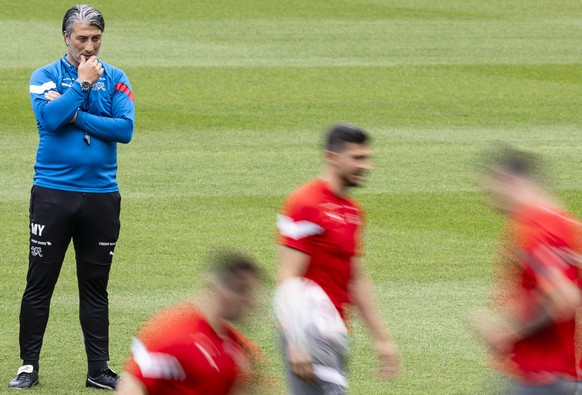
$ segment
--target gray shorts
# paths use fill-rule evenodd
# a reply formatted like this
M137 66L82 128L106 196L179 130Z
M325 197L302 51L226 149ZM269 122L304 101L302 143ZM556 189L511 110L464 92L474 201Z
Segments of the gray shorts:
M287 358L286 349L286 341L283 335L279 333L280 344L288 387L293 395L346 395L347 383L345 373L345 369L348 346L348 341L347 336L338 342L331 342L326 339L311 338L307 341L311 342L308 349L312 350L311 355L314 362L314 371L316 376L316 380L312 382L305 381L296 376L291 370Z
M563 380L556 380L558 381L545 385L528 385L521 383L513 383L510 387L508 394L517 395L573 395L577 394L577 383L573 381Z

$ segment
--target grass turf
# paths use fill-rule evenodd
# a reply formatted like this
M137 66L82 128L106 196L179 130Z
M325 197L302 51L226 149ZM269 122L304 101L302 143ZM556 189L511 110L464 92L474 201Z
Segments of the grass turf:
M574 212L581 215L579 149L581 64L582 8L577 1L539 1L529 5L519 1L291 1L176 1L96 2L108 21L100 58L126 70L136 96L137 118L134 142L119 148L122 230L111 277L111 366L120 370L135 328L156 310L192 292L200 281L201 257L216 244L241 247L258 257L273 276L275 272L274 225L277 210L288 191L319 173L319 131L329 123L344 120L360 124L374 135L375 167L366 188L355 193L368 212L365 269L374 282L379 304L402 351L405 369L398 381L385 383L375 380L369 337L356 319L349 373L351 394L481 394L489 376L484 366L485 352L468 334L464 323L470 309L483 303L489 287L489 268L500 219L484 206L474 173L477 157L493 141L506 141L542 154L550 164L557 191ZM7 4L0 12L0 109L0 224L1 287L0 296L0 378L7 382L18 367L18 311L26 274L27 208L37 138L27 93L28 78L33 69L53 61L65 52L58 29L68 3L31 0ZM41 384L32 394L89 394L82 386L85 369L73 259L70 251L56 289L41 359ZM267 370L276 380L272 393L283 393L279 361L265 299L262 312L248 324L248 331L273 360Z

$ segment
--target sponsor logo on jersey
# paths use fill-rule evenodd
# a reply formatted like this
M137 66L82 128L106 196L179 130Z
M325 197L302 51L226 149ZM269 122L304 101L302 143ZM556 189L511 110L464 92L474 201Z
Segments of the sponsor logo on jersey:
M100 91L98 90L104 91L106 90L105 85L103 82L99 81L97 82L95 82L92 87L92 91Z
M336 222L345 223L345 221L342 215L340 214L328 211L327 211L323 213Z

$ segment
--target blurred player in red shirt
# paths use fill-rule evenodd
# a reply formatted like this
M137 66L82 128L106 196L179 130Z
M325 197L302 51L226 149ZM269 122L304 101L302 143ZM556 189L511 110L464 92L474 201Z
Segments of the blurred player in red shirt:
M498 366L512 381L508 393L524 395L549 395L574 394L576 390L575 310L581 305L578 268L580 248L580 223L569 214L563 211L556 199L543 188L538 179L537 163L531 155L509 148L504 148L487 169L484 178L484 186L489 193L494 207L508 216L504 237L500 247L499 262L493 300L497 319L482 319L476 324L495 355Z
M129 359L117 393L124 395L217 395L253 393L247 386L253 373L252 365L261 357L260 349L224 321L237 321L246 315L253 303L254 292L258 284L258 268L248 257L235 253L225 253L216 258L216 267L211 283L210 291L201 302L195 304L189 300L170 307L155 316L146 323L134 338Z
M336 124L327 132L324 149L325 163L321 176L301 186L289 196L277 218L280 264L278 280L281 285L290 279L305 278L317 284L325 293L335 308L334 314L345 318L346 304L354 303L375 339L375 347L382 364L381 377L392 378L399 369L399 359L397 350L374 302L370 284L362 272L360 258L362 228L364 220L362 211L358 204L347 196L349 189L363 185L366 173L371 169L371 151L368 135L361 129L351 124ZM288 381L291 391L294 395L317 394L344 394L346 387L344 371L347 346L347 340L317 339L318 334L294 333L292 316L283 320L279 317L283 351L285 355ZM302 295L290 296L299 300ZM313 306L304 306L308 311ZM312 314L317 315L317 311L312 309Z

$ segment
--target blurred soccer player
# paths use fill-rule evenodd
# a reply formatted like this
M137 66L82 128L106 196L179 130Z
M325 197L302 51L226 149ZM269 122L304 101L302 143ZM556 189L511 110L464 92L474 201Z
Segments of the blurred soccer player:
M168 308L150 319L139 331L133 342L129 359L117 391L121 395L219 395L247 393L245 384L249 382L253 371L252 366L261 356L259 349L249 340L225 322L238 321L247 315L253 304L255 291L258 285L259 269L251 259L237 253L228 252L219 255L214 262L216 266L211 279L208 292L198 304L188 300Z
M524 395L547 395L574 394L576 390L575 335L575 314L582 301L578 285L578 255L580 251L580 224L569 214L562 210L555 197L548 193L538 180L537 163L531 155L509 148L504 148L487 168L484 175L484 187L489 192L492 205L507 216L507 222L499 256L498 278L494 288L495 315L496 319L484 318L477 322L477 327L490 346L502 372L510 378L511 384L508 393Z
M300 187L289 196L278 218L280 267L278 279L280 284L279 289L285 288L286 283L299 277L311 280L321 288L335 308L333 312L345 319L346 304L354 303L374 337L376 350L381 362L381 377L393 378L399 369L399 359L397 350L374 302L370 284L362 272L360 260L363 213L358 204L347 196L349 189L363 185L366 173L371 169L371 151L368 135L361 129L351 124L336 124L327 132L324 149L325 165L320 177ZM295 322L292 316L282 320L279 316L288 383L292 393L296 395L311 394L345 394L346 382L344 371L347 346L347 341L338 336L336 340L313 338L314 333L296 333ZM318 315L311 305L304 305L303 310ZM288 312L294 311L289 305Z

